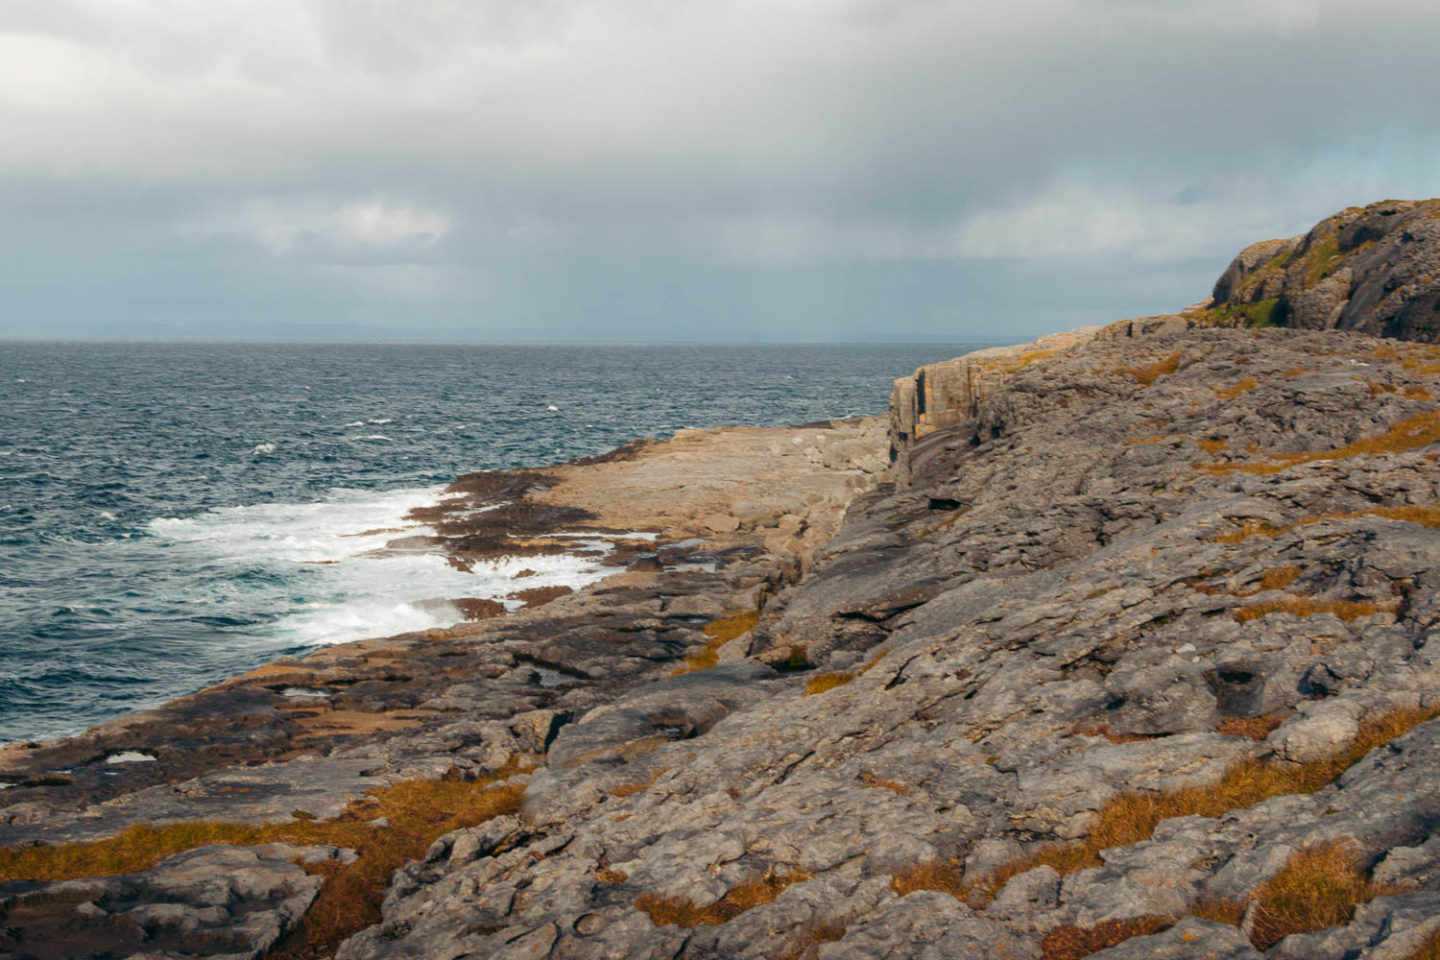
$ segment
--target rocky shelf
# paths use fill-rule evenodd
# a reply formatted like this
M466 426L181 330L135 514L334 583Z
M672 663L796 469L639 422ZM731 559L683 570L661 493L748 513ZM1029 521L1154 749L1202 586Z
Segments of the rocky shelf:
M1440 382L1440 354L1422 308L1434 291L1418 274L1399 299L1366 299L1372 274L1420 258L1434 206L1389 204L1338 215L1304 239L1243 253L1206 305L940 364L897 382L889 423L850 420L789 429L694 432L554 469L463 477L427 519L455 562L562 549L576 536L607 538L617 573L593 587L444 630L326 648L63 742L17 745L0 754L0 957L737 958L1425 958L1440 948L1440 649ZM1346 305L1311 324L1302 297L1328 280Z

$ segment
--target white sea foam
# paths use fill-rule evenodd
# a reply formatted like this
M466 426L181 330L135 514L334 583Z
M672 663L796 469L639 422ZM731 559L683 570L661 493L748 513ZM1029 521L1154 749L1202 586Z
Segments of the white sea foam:
M256 445L251 452L252 455L265 454L269 454L274 452L276 448L274 443L267 442Z
M381 425L393 422L393 418L372 418L368 420L368 424Z
M361 427L367 424L363 421L353 421L342 425L345 427Z
M355 439L390 442L393 442L392 438L386 435L375 434L371 435L364 435L356 437Z
M208 594L192 598L198 613L213 605L238 603L276 619L256 629L255 638L271 644L313 646L448 626L463 619L458 608L441 598L475 597L499 600L512 608L520 603L504 599L514 590L565 585L577 590L613 571L598 563L613 547L610 534L582 534L575 538L576 549L599 550L603 556L580 557L572 555L500 558L479 562L469 572L453 568L446 555L423 542L434 530L405 519L412 508L437 502L441 487L380 492L338 490L325 500L312 503L278 503L216 509L195 517L156 519L149 526L154 538L190 568L210 572ZM525 569L535 573L518 581L514 576Z
M105 763L110 765L126 763L149 762L154 762L158 759L152 755L136 751L123 751L106 757Z

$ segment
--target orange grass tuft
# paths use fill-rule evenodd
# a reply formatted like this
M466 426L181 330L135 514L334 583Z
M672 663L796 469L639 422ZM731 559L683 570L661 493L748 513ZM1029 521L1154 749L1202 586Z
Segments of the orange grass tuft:
M848 684L858 676L864 675L888 655L889 650L884 650L875 654L862 666L854 672L832 672L819 674L810 678L806 683L805 696L818 695Z
M1383 433L1363 438L1333 450L1302 453L1273 455L1265 463L1228 463L1210 464L1203 467L1203 472L1217 475L1239 471L1257 474L1274 474L1301 463L1345 459L1358 456L1377 455L1409 451L1440 441L1440 410L1413 416L1399 422Z
M651 893L641 894L634 903L635 907L648 914L656 926L673 925L689 928L704 925L712 926L724 923L755 907L773 902L789 885L809 879L810 875L802 871L793 870L782 873L769 872L742 882L730 890L719 900L705 907L696 906L691 900L663 898Z
M1371 600L1350 600L1328 601L1317 598L1288 594L1278 600L1243 606L1232 610L1232 616L1240 624L1263 618L1275 613L1289 613L1297 617L1304 618L1328 613L1348 622L1363 617L1370 616L1393 607L1384 607Z
M1241 925L1248 905L1247 901L1217 898L1207 898L1192 902L1185 911L1187 915L1237 927Z
M1251 942L1262 952L1291 934L1317 931L1350 922L1356 906L1383 894L1396 891L1374 883L1367 877L1355 852L1336 842L1324 842L1293 853L1283 869L1263 883L1253 898L1255 905Z
M1126 743L1148 741L1156 739L1155 735L1129 733L1114 731L1106 724L1082 724L1073 728L1070 734L1091 737L1102 737L1112 743L1122 744Z
M1259 385L1253 377L1247 377L1230 387L1222 389L1217 388L1215 392L1218 398L1224 400L1234 399L1244 393L1252 391Z
M704 648L685 657L685 666L677 668L669 676L678 676L685 673L708 669L717 665L719 648L750 631L759 623L761 610L755 609L732 612L705 625L702 630L707 638Z
M842 940L848 928L844 921L834 920L822 923L808 922L801 930L795 942L783 953L777 956L776 960L816 960L818 956L818 948L821 944Z
M1152 915L1125 920L1106 920L1091 928L1082 928L1067 924L1052 929L1041 941L1042 960L1078 960L1135 937L1155 934L1174 926L1176 918Z
M610 788L608 792L612 796L619 798L625 798L645 791L657 781L669 768L661 766L648 780L625 783Z
M1272 713L1253 717L1241 718L1228 718L1221 721L1216 725L1216 732L1228 736L1239 736L1254 740L1263 740L1284 722L1288 715L1281 713Z
M343 939L380 920L379 906L395 868L422 856L437 836L518 811L523 785L497 785L497 781L519 770L518 757L492 779L471 782L442 780L406 781L369 792L374 802L354 804L334 820L303 819L277 824L257 825L217 822L187 822L158 827L138 825L103 841L0 850L0 883L19 879L46 881L118 875L146 870L168 856L217 842L245 846L277 842L301 845L326 844L354 849L360 856L350 865L331 863L316 868L327 877L319 895L298 927L271 957L299 957L328 952ZM391 823L380 829L367 822L383 816Z
M865 773L860 776L861 783L868 787L887 789L899 796L906 796L910 794L911 788L901 783L891 780L879 778L869 773Z
M1221 439L1201 439L1196 441L1198 446L1207 453L1213 456L1225 451L1228 447L1228 441Z
M943 860L932 860L914 864L892 874L890 888L900 897L923 889L948 893L959 899L964 899L963 876L963 867L956 863Z
M1131 376L1144 387L1149 387L1160 377L1173 374L1178 368L1181 357L1180 351L1176 351L1163 359L1141 367L1124 368L1119 372Z
M848 684L854 679L855 674L847 672L832 672L815 675L806 682L805 692L806 696L818 695Z
M1064 874L1100 864L1100 850L1133 845L1151 836L1156 826L1165 819L1191 815L1216 817L1235 809L1247 808L1272 797L1298 793L1313 793L1331 783L1373 749L1408 732L1417 725L1440 716L1440 707L1396 711L1363 724L1354 741L1346 748L1325 759L1303 764L1283 764L1250 758L1232 765L1215 785L1191 787L1164 794L1131 792L1116 796L1097 811L1097 823L1088 836L1076 844L1051 844L1004 864L995 871L972 881L967 878L961 897L977 907L989 902L1011 877L1045 864Z
M1431 529L1440 529L1440 504L1424 504L1373 508L1361 511L1323 515L1304 518L1290 525L1277 527L1248 518L1238 530L1211 538L1214 543L1238 543L1255 536L1276 537L1302 526L1312 525L1327 520L1357 519L1368 516L1376 516L1403 522L1416 523Z

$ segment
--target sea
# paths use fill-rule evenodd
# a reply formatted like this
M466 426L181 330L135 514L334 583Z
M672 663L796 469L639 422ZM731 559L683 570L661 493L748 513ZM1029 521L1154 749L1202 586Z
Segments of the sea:
M415 506L433 503L456 475L479 470L538 466L601 453L637 437L665 438L680 428L791 424L884 412L892 378L984 345L521 345L84 342L0 342L0 743L69 736L101 721L161 703L273 660L328 644L447 625L461 618L445 597L500 597L514 588L503 561L460 572L434 552L381 550L395 536L427 532L405 518ZM603 575L592 557L526 558L541 574L526 585L585 584Z

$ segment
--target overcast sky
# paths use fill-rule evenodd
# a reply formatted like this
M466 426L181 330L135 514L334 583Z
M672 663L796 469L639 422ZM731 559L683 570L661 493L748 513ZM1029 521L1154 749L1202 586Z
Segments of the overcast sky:
M0 337L200 337L523 340L1002 340L1176 308L1204 296L1231 256L1250 241L1298 232L1345 205L1440 193L1440 5L1431 0L591 0L0 0Z

